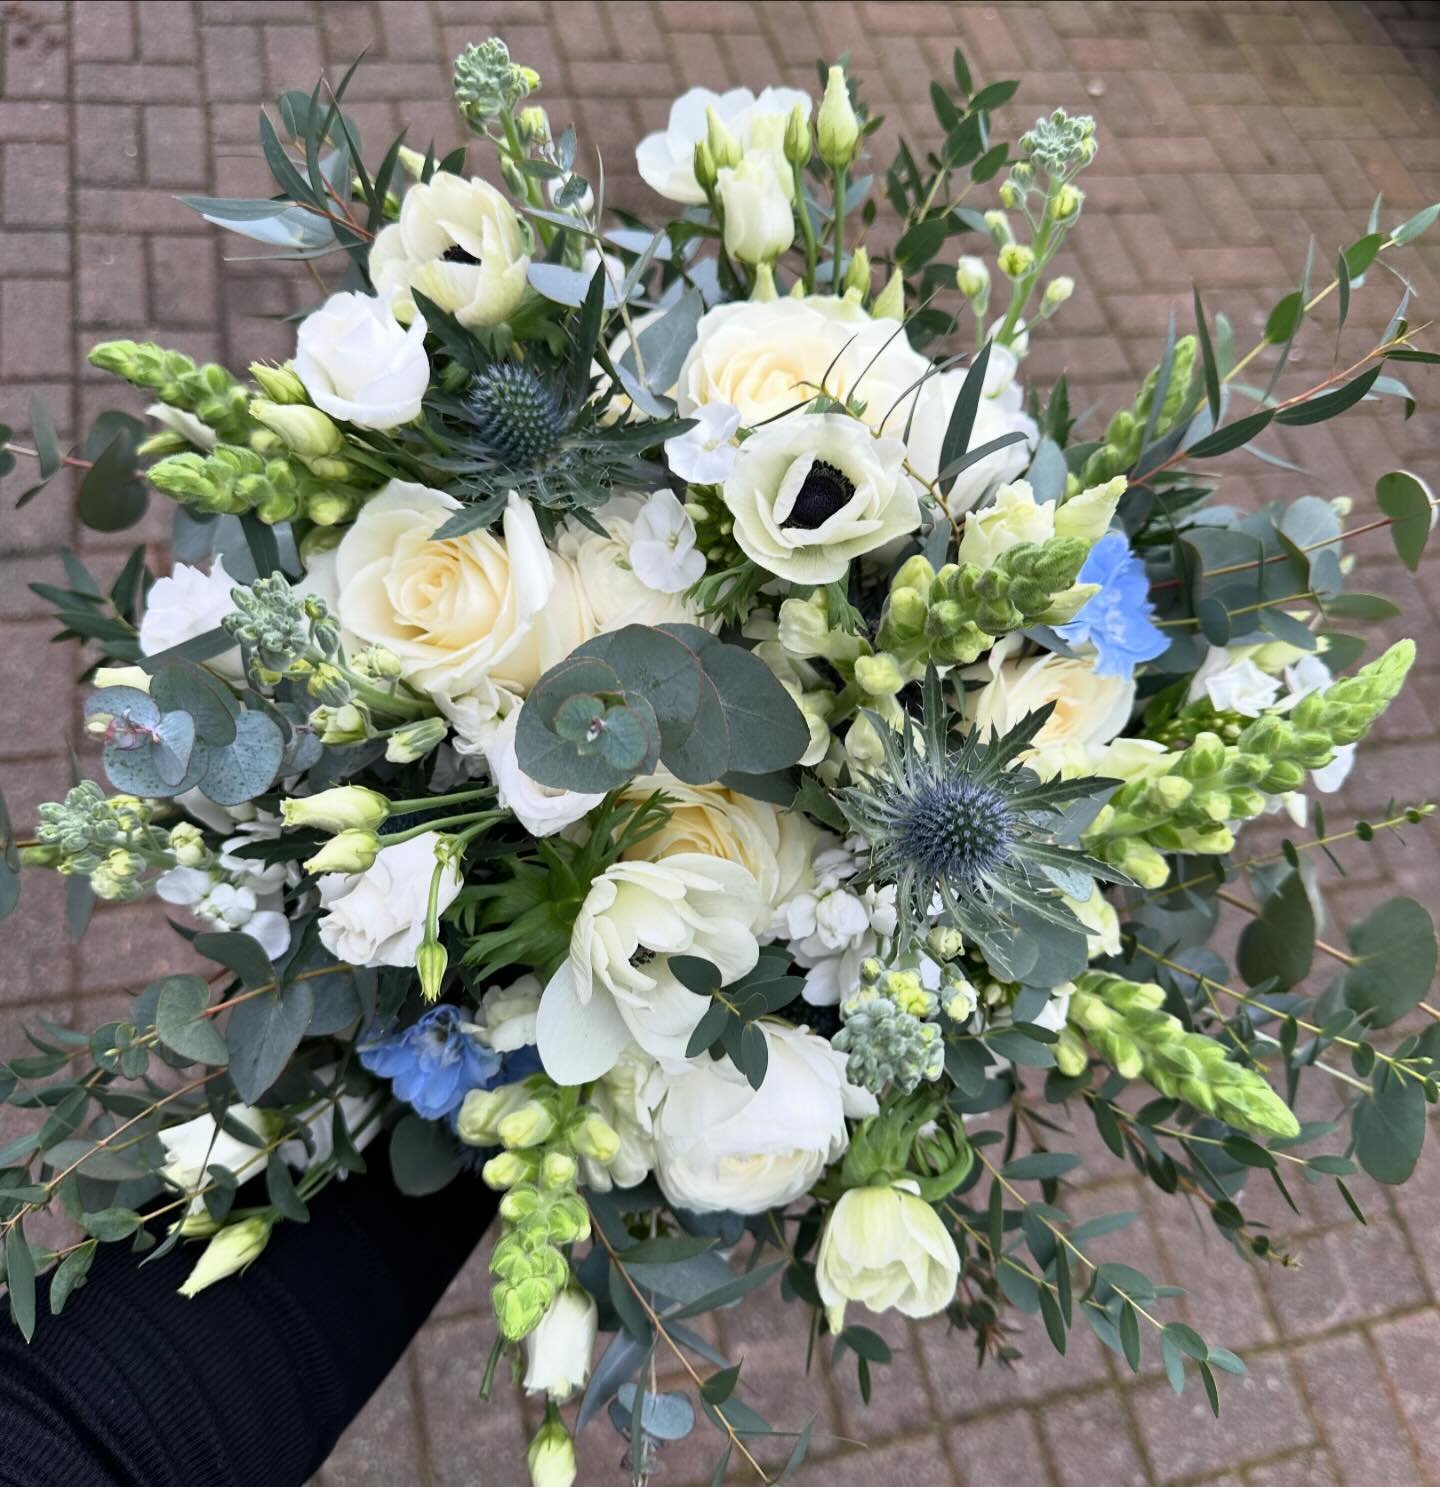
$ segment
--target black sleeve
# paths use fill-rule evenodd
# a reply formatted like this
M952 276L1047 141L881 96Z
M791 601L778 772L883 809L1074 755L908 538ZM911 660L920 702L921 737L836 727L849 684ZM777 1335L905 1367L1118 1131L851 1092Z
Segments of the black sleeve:
M27 1347L7 1315L0 1315L0 1487L299 1487L312 1476L403 1351L475 1246L495 1211L496 1195L464 1174L439 1194L419 1199L399 1195L378 1152L367 1175L331 1184L312 1204L309 1224L281 1223L263 1254L243 1277L226 1279L189 1301L176 1292L200 1249L191 1243L144 1267L123 1243L102 1246L86 1285L73 1295L59 1320L48 1315L42 1299L35 1339Z

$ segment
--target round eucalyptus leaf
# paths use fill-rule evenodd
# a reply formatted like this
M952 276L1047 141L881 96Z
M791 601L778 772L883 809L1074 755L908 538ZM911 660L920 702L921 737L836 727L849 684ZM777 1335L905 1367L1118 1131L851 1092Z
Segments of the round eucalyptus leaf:
M284 740L279 726L264 713L244 712L236 723L236 738L229 746L210 750L209 764L199 784L205 795L219 805L237 805L263 793L274 781L284 753Z

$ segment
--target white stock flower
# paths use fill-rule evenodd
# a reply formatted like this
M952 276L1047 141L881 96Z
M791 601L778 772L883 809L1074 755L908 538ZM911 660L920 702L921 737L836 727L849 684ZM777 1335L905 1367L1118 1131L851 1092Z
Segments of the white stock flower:
M783 421L756 432L741 448L734 469L723 485L723 499L734 520L733 538L750 559L773 574L800 583L827 583L844 577L850 561L916 529L921 521L915 487L904 468L905 446L897 439L875 437L866 425L844 414L828 413Z
M790 940L790 950L797 964L806 969L803 999L815 1006L834 1006L858 985L860 962L877 951L880 940L893 935L897 922L895 885L852 888L849 883L857 868L851 853L843 847L829 847L814 855L814 883L798 892L783 905L776 931Z
M696 426L664 442L667 463L674 473L687 483L711 485L723 482L733 468L737 453L734 437L740 425L740 411L724 402L712 402L698 407L689 416L696 420Z
M791 168L779 149L748 152L736 166L718 171L717 188L724 215L724 240L726 251L747 264L770 263L789 248L795 237L795 221L792 200L794 187Z
M659 593L672 594L686 591L705 574L704 556L695 549L696 534L693 521L672 491L663 488L652 493L631 524L628 556L630 568L643 585Z
M575 823L603 800L603 794L593 794L549 787L529 777L519 765L515 749L515 739L520 710L514 707L484 744L484 754L497 788L499 805L511 811L533 837L552 835Z
M931 1205L899 1184L887 1187L855 1187L844 1193L832 1212L823 1233L817 1260L817 1285L833 1331L841 1330L846 1302L859 1302L876 1313L893 1309L913 1318L929 1317L945 1309L953 1297L961 1266L955 1243Z
M371 430L389 430L418 419L430 375L423 320L417 316L408 329L397 324L388 303L382 298L351 292L331 295L321 308L308 315L298 329L294 368L315 406L331 416Z
M511 1052L536 1042L535 1028L542 988L539 976L527 974L505 989L495 988L485 993L481 1008L481 1037L496 1052Z
M562 1402L585 1385L589 1378L598 1326L598 1307L587 1292L575 1285L567 1285L559 1293L534 1329L523 1339L527 1366L523 1384L528 1393L546 1392L553 1401Z
M697 616L681 595L693 580L676 584L676 576L704 568L703 556L693 551L694 527L669 491L663 493L684 525L673 526L673 547L663 534L672 511L655 496L643 506L635 496L614 496L596 514L605 535L574 522L566 524L557 537L556 548L560 560L568 563L575 574L588 634L604 633L630 624L697 623ZM634 554L637 544L642 550L641 563L637 565ZM655 578L669 580L670 588L650 581Z
M530 259L521 223L504 195L486 181L439 172L428 183L412 185L403 199L398 222L385 227L374 240L369 257L370 277L381 296L391 295L396 316L407 324L416 313L410 291L416 289L467 327L494 326L507 318L518 306L525 293Z
M138 636L141 653L149 657L214 630L236 607L231 595L237 581L226 572L222 558L216 557L208 574L197 567L176 562L169 576L158 579L149 590ZM234 681L243 678L243 664L238 646L208 661L207 665Z
M746 150L757 133L767 138L774 134L774 125L763 122L779 120L781 126L798 103L808 121L813 104L809 94L785 87L767 87L757 97L749 88L733 88L722 94L696 86L673 102L666 129L646 136L635 150L639 174L653 190L670 200L689 205L703 205L706 196L696 180L693 167L695 145L708 135L707 110L712 110Z
M1333 758L1330 763L1312 771L1310 777L1312 786L1322 793L1333 793L1339 790L1349 776L1355 760L1357 744L1336 745Z
M644 1181L655 1165L653 1117L655 1105L663 1093L663 1080L657 1060L633 1043L622 1051L615 1066L591 1085L587 1102L610 1125L619 1138L619 1153L606 1164L587 1156L580 1157L585 1186L606 1193L614 1188L629 1189Z
M432 534L461 506L450 495L416 484L393 480L366 503L334 552L332 602L344 630L363 644L383 646L399 658L403 678L444 705L474 696L476 724L505 710L509 699L525 693L546 669L567 655L588 636L573 566L546 546L531 506L512 493L498 535L481 529L440 542ZM320 565L312 565L312 575L319 583Z
M194 916L215 931L240 931L254 939L272 961L283 955L290 942L290 924L286 915L276 908L262 908L256 892L244 884L225 882L216 874L200 868L179 866L168 870L155 881L155 893L162 901L188 908Z
M749 1215L785 1205L803 1196L848 1145L847 1116L856 1120L877 1112L875 1097L846 1081L846 1058L826 1040L797 1027L767 1022L759 1024L770 1053L765 1078L757 1092L729 1060L698 1060L666 1081L666 1092L655 1119L656 1177L667 1199L675 1206L699 1212L728 1210Z
M832 295L719 305L701 317L695 342L682 365L674 393L680 417L693 417L700 408L719 402L738 409L743 426L754 428L812 399L822 388L841 401L858 400L865 404L862 419L878 431L905 441L910 469L923 480L938 474L941 442L965 375L961 370L934 375L930 360L911 347L899 320L868 315L862 307ZM1039 431L1021 408L1022 390L1013 383L1015 360L997 346L992 354L971 440L976 446L1012 431L1024 433L1025 440L998 451L959 474L949 500L953 514L960 513L996 481L1010 479L1025 468Z
M323 913L318 931L321 942L340 960L359 966L412 967L424 932L430 886L440 837L436 832L426 832L408 841L381 849L371 867L361 874L326 874L317 879ZM445 867L440 880L437 912L443 913L460 891L461 873L453 860Z
M758 960L758 944L751 928L758 916L759 889L751 873L731 862L693 854L678 854L658 863L617 861L593 881L574 923L569 954L545 988L537 1021L537 1042L544 1069L558 1084L577 1085L598 1078L612 1068L632 1040L657 1058L685 1059L685 1045L710 1001L686 989L667 967L665 956L695 955L716 965L725 984L746 974Z
M1248 653L1237 660L1224 646L1210 646L1202 664L1193 677L1185 701L1192 702L1205 698L1220 712L1234 712L1246 717L1256 717L1275 704L1282 691L1281 680L1262 671Z

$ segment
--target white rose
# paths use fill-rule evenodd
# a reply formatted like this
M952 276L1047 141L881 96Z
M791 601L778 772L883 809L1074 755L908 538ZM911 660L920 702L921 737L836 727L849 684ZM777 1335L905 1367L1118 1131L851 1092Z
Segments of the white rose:
M385 299L356 293L337 293L301 322L293 367L315 406L331 416L374 431L392 429L418 419L430 376L423 320L416 316L408 330L397 324Z
M1053 702L1054 710L1035 738L1032 753L1043 756L1054 750L1080 745L1090 748L1107 744L1121 733L1132 715L1136 689L1134 679L1096 676L1093 658L1067 658L1049 652L1024 661L1008 660L1023 642L1013 634L997 641L985 663L966 674L990 678L984 687L966 697L966 713L974 725L1001 737L1029 714Z
M942 1311L952 1300L961 1267L955 1242L930 1204L903 1186L852 1188L842 1195L825 1226L817 1259L817 1285L833 1331L841 1330L846 1302L860 1302L876 1313L894 1309L909 1317L927 1317Z
M530 259L520 222L505 196L487 182L439 172L428 183L412 185L402 201L399 221L382 229L370 249L369 271L378 294L393 297L394 312L407 324L416 312L410 289L416 289L467 327L493 326L505 320L517 307L525 293Z
M726 984L746 974L758 961L758 943L750 927L758 918L759 888L749 871L725 860L683 853L660 863L616 862L592 883L574 923L569 955L545 988L537 1021L537 1042L544 1069L559 1084L573 1085L595 1080L612 1068L632 1040L657 1058L685 1059L685 1045L710 1001L686 989L669 970L664 957L683 954L710 960Z
M497 787L499 804L512 812L533 837L550 836L581 819L604 799L603 795L552 788L535 781L521 769L514 749L520 711L513 708L484 744L484 754Z
M658 790L665 793L669 816L662 826L626 851L628 860L660 861L683 853L725 859L747 869L759 887L759 903L754 930L763 935L780 907L813 882L812 862L825 836L804 816L715 784L689 785L665 771L637 778L626 789L626 797L639 802Z
M804 1030L777 1023L761 1023L769 1054L766 1076L757 1092L729 1060L695 1062L669 1082L656 1118L656 1176L667 1199L676 1206L699 1212L727 1210L750 1215L781 1207L803 1196L848 1145L847 1117L859 1119L877 1112L874 1096L847 1083L846 1058L827 1041Z
M590 1374L598 1323L598 1308L592 1297L578 1286L570 1285L562 1289L536 1326L524 1339L524 1348L527 1365L523 1386L529 1393L546 1392L553 1401L561 1402L586 1384Z
M829 413L783 421L760 430L746 441L723 488L723 498L734 519L734 539L749 558L770 572L794 582L820 584L843 578L851 559L881 547L919 526L920 514L914 486L904 469L904 446L898 439L876 438L864 424L843 414Z
M639 174L651 188L668 199L689 205L702 205L706 198L693 173L694 146L708 134L707 110L712 109L745 150L754 136L773 133L776 119L782 125L798 103L808 121L812 107L811 96L799 90L769 86L757 97L747 88L735 88L721 94L699 87L690 90L672 103L667 129L647 136L635 150Z
M689 418L706 405L722 402L739 410L741 425L753 428L811 400L822 387L840 400L857 399L865 404L863 420L878 431L905 440L913 474L928 480L938 474L941 443L965 374L959 371L930 376L931 362L911 347L898 319L870 317L862 308L840 297L826 296L728 304L709 310L699 322L696 339L681 368L674 394L680 416ZM977 445L1014 430L1026 438L982 460L959 475L949 503L956 514L998 479L1010 479L1026 467L1039 430L1021 409L1021 390L1013 383L1014 361L996 347L986 374L986 393L979 406L972 443Z
M659 530L654 518L644 530L639 525L649 508L632 497L614 497L597 514L605 536L577 523L567 523L556 540L556 552L573 570L585 608L585 623L590 634L607 632L632 624L697 623L695 612L677 589L664 590L648 582L645 575L658 576L653 568L637 569L631 557L638 535L644 544L654 540L647 533ZM685 533L677 528L675 553L682 566L692 557L703 574L704 558L693 552L694 526L670 493L665 492L689 529L690 550L681 558L679 544Z
M547 668L569 654L587 635L572 566L547 548L530 505L512 494L502 521L503 538L483 529L440 542L432 535L460 506L452 497L420 485L393 480L366 503L334 553L335 602L342 627L361 643L384 646L399 658L404 680L442 700L477 697L477 720L505 711L503 693L524 694Z
M231 596L237 582L225 570L222 558L215 558L209 574L185 563L176 563L169 576L158 579L149 590L138 638L142 655L153 656L212 631L237 608ZM243 664L238 646L206 662L231 680L243 678Z
M749 264L770 263L789 248L795 236L795 220L791 202L794 187L791 168L781 152L771 150L748 153L736 167L720 169L716 185L724 212L724 245L731 255Z
M353 965L411 967L424 932L431 880L435 868L438 833L428 831L410 840L381 850L370 868L362 874L326 874L317 879L323 911L319 929L320 941L339 959ZM458 894L462 883L458 864L451 860L442 872L436 910L442 914Z

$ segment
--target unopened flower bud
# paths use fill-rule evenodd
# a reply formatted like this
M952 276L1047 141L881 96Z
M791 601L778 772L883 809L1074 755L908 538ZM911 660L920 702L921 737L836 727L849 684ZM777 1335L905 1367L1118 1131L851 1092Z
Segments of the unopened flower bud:
M895 268L885 286L872 303L872 316L876 319L904 319L904 286L903 275L900 269Z
M416 949L416 967L424 999L428 1002L433 1002L439 997L448 963L448 955L443 944L432 938L426 938Z
M818 115L817 130L819 152L823 161L833 170L846 169L852 161L859 137L859 123L853 108L843 67L833 64L829 69L825 92Z
M547 1410L546 1418L528 1447L526 1461L533 1487L574 1487L578 1472L574 1443L560 1415L551 1404Z
M448 724L444 718L435 717L417 720L399 729L388 738L385 756L388 762L401 764L413 762L426 756L444 740L448 732Z
M892 655L883 653L858 657L854 664L855 679L860 688L872 696L894 696L905 686L905 678Z
M281 405L303 404L308 401L305 386L289 363L279 366L274 366L261 362L250 363L249 374L272 403Z
M786 160L793 166L804 167L809 161L812 151L812 137L810 124L806 108L797 103L786 120L783 147Z
M1067 183L1060 188L1055 197L1054 208L1054 215L1057 221L1068 221L1077 216L1084 202L1084 193L1074 186Z
M496 1125L496 1134L507 1149L522 1149L538 1145L545 1141L555 1127L555 1117L549 1107L532 1097L502 1117Z
M984 314L990 295L990 273L985 261L975 255L963 255L957 260L956 281L958 289L974 307L977 314Z
M847 291L857 291L862 297L869 292L871 277L871 267L868 252L863 246L859 246L852 253L845 277L844 282Z
M248 1267L263 1251L269 1239L272 1222L270 1216L256 1215L225 1227L211 1238L199 1260L184 1283L179 1287L179 1294L190 1299L214 1283Z
M750 296L751 302L766 303L775 301L778 297L772 267L770 261L762 261L754 266L754 281Z
M983 214L985 226L997 246L1002 246L1014 240L1006 213L997 209L990 209Z
M1066 276L1059 276L1047 284L1042 297L1041 308L1041 316L1050 316L1073 295L1075 287L1073 278Z
M543 106L533 105L519 111L515 118L523 141L527 143L542 143L550 140L552 136L548 116Z
M313 459L335 454L344 446L344 436L333 420L321 410L302 404L286 404L257 398L248 405L251 416L282 439L287 447L300 456Z
M575 1158L567 1153L558 1151L553 1151L546 1154L541 1162L540 1179L543 1187L550 1190L568 1189L573 1187L577 1181L579 1166Z
M350 497L338 491L328 490L319 490L308 493L305 499L305 514L307 519L323 527L332 527L347 520L352 512L354 504Z
M324 873L363 873L372 866L381 849L381 843L374 830L346 830L331 838L304 865L307 871L316 875Z
M718 169L713 152L707 140L703 138L696 143L694 150L693 168L697 183L703 192L708 196L713 192L718 178Z
M999 189L998 196L1003 206L1008 209L1013 209L1020 205L1023 198L1023 193L1020 187L1012 180L1006 180Z
M1020 279L1032 271L1035 264L1035 253L1028 245L1012 242L1001 247L997 260L999 269L1010 279Z
M487 1186L498 1191L509 1189L520 1183L532 1180L534 1175L534 1161L517 1152L503 1151L491 1158L484 1164L481 1175Z
M351 830L373 830L381 825L390 814L390 802L383 794L361 786L349 785L334 787L308 796L287 798L281 802L282 821L286 827L311 828L332 832Z
M717 171L738 166L744 154L740 143L712 107L706 107L707 129L706 140Z
M927 936L927 945L930 952L935 959L942 961L955 960L964 949L962 933L952 926L937 925L932 927Z
M168 844L177 866L198 867L208 858L209 854L201 828L187 822L182 822L170 829Z
M620 1149L620 1137L613 1127L598 1114L590 1111L572 1133L571 1140L573 1147L580 1155L606 1165L614 1160Z
M324 744L334 746L363 742L369 735L367 720L364 713L354 705L348 703L338 707L323 706L314 710L309 721Z

